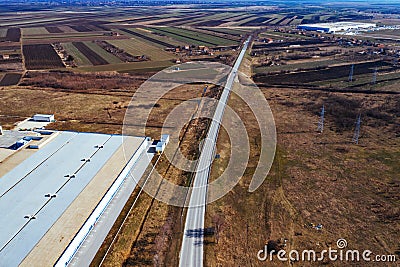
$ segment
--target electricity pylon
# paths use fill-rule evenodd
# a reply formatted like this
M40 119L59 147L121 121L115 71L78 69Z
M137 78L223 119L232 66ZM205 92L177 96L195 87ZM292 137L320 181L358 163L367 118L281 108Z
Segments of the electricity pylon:
M353 81L354 69L354 64L352 64L350 70L349 77L348 81L351 82Z
M319 131L321 133L323 132L324 126L324 119L325 109L323 104L320 114L320 119L319 119L317 131Z
M376 84L377 80L377 66L374 70L372 81L372 84Z
M353 143L358 144L359 142L360 129L361 123L361 114L359 114L357 118L355 129L352 141Z

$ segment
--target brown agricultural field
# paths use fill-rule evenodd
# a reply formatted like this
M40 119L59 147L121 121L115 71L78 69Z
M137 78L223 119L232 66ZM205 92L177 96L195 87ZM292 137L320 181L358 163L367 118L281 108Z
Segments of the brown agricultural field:
M107 61L95 52L88 47L87 45L82 42L73 42L73 44L82 54L88 58L91 63L95 66L100 65L107 65L108 63Z
M50 44L39 44L37 45L23 45L23 53L25 61L25 66L28 70L39 69L44 69L63 68L65 67L61 59Z
M35 113L54 113L58 121L48 127L59 130L68 130L110 133L121 133L123 119L126 107L136 89L148 76L134 76L110 73L92 74L94 73L84 74L61 71L59 72L28 72L21 81L19 87L5 87L1 88L0 100L5 104L0 106L0 124L7 128L12 128L13 124L26 118L31 116Z
M21 37L21 30L18 28L9 28L5 37L4 38L0 38L0 41L15 42L19 42Z
M0 81L0 86L7 86L16 85L18 84L20 80L22 75L21 74L13 73L8 73L4 75L4 76Z
M250 163L240 183L227 195L207 207L205 227L214 229L215 234L205 238L205 266L283 266L274 255L274 262L257 260L257 253L267 244L276 251L283 247L286 251L310 249L321 251L329 247L336 248L336 241L340 238L346 238L350 249L371 250L375 254L399 254L400 199L399 194L399 137L400 129L399 112L400 102L397 96L392 94L344 93L305 89L299 86L295 89L261 87L271 107L275 119L278 141L274 164L262 186L252 193L247 191L255 166ZM254 117L242 100L233 95L228 104L237 108L248 129L251 151L250 162L257 162L260 147L256 144L259 134ZM224 170L229 158L230 144L227 134L222 130L217 147L221 158L213 165L212 180ZM352 143L355 123L358 113L362 116L361 131L359 145ZM326 105L325 128L322 134L316 131L322 105ZM333 266L343 266L343 262L329 262L325 260L322 264ZM292 263L293 266L315 266L310 262ZM322 230L317 230L313 226L322 224ZM356 261L347 266L361 266ZM379 266L393 266L393 263L383 264Z
M140 33L133 31L132 31L128 29L119 29L122 31L132 35L136 37L138 37L153 43L158 44L165 47L170 48L174 48L175 46L171 44L155 39Z
M71 28L79 32L91 32L92 30L87 27L83 25L79 25L75 26L70 26Z
M48 32L51 33L63 33L63 32L59 27L53 26L47 26L49 27L45 27Z

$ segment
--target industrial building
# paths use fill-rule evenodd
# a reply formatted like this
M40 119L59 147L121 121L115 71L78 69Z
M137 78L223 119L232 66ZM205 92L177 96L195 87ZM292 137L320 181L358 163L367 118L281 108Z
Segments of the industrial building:
M29 140L21 149L12 151L7 147L0 148L0 152L6 155L0 162L0 209L3 213L0 217L0 262L2 266L32 266L33 261L38 266L52 266L56 263L61 266L67 265L118 191L126 179L133 175L138 182L152 157L147 157L148 150L151 142L148 138L89 133L42 131L36 132L38 138ZM25 132L25 136L33 133ZM19 134L16 138L22 138ZM131 173L134 168L135 172Z
M37 114L20 122L16 124L15 129L16 130L29 131L33 131L37 129L43 129L49 124L53 122L55 122L55 116L52 114Z
M352 30L364 30L376 27L376 24L371 23L351 22L338 22L334 23L328 23L310 24L306 24L298 25L297 28L302 30L311 31L316 31L320 32L331 33L344 32Z
M170 137L168 134L162 134L161 137L160 141L156 144L156 151L158 154L163 153L165 149L167 144L169 143Z
M55 121L54 115L52 114L37 114L32 117L33 121L44 122L51 122Z

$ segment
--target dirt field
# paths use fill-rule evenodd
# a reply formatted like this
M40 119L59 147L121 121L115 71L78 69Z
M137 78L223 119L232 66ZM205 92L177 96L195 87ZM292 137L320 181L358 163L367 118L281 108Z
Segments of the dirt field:
M45 113L55 114L57 122L48 126L53 129L111 133L121 133L122 129L122 123L126 107L136 89L148 76L133 76L118 74L110 74L106 73L98 74L85 74L64 72L60 72L28 72L22 80L19 87L4 87L0 89L1 91L0 99L5 104L0 106L0 124L7 128L13 128L13 124L37 113Z
M84 43L82 42L73 42L73 45L86 57L87 57L94 66L99 65L105 65L109 63L106 60L91 49Z
M271 106L275 119L278 136L277 154L271 171L263 185L256 191L252 193L247 192L253 170L251 165L240 183L228 195L207 207L205 228L219 229L218 234L207 237L205 250L206 266L284 266L275 256L273 263L258 261L257 252L267 244L274 249L283 248L287 251L309 249L320 251L329 247L336 248L336 241L340 238L346 238L350 249L371 250L375 254L399 254L399 234L400 208L399 190L400 182L397 174L399 170L399 98L389 94L336 93L308 90L277 88L263 88L264 93ZM225 163L224 155L229 153L229 143L226 134L222 133L219 138L218 149L221 153L221 162L213 167L213 176L224 169ZM360 145L351 144L356 117L358 113L362 114ZM246 108L237 98L231 97L230 104L240 109L239 115L245 115L247 125L256 124L251 116L246 115ZM319 111L324 103L327 112L325 119L325 128L322 134L316 133ZM251 162L257 159L257 150L253 141ZM249 127L250 140L256 140L257 131ZM343 266L343 263L324 261L330 266ZM309 263L301 262L297 263L293 262L291 266L309 266ZM318 230L312 227L322 223L322 229ZM388 263L378 266L394 266Z
M11 73L7 73L1 80L0 78L0 86L7 86L14 85L18 84L22 75L20 74Z
M37 45L23 45L23 51L25 62L25 67L30 70L35 69L44 69L61 68L65 67L60 58L57 54L52 46L47 44L41 44Z

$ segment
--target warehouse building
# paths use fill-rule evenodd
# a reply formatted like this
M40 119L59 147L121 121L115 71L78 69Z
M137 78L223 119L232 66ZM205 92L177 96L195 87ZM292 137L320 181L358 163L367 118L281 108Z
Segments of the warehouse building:
M376 24L371 23L349 22L337 22L335 23L328 23L310 24L306 24L298 25L297 28L300 29L308 31L315 31L329 33L345 32L351 30L364 30L376 27Z
M98 219L129 175L135 176L135 180L139 180L148 164L149 158L145 157L151 143L149 138L89 133L65 132L49 132L47 137L43 137L43 145L37 144L38 149L30 149L26 146L5 159L1 164L3 170L10 171L0 171L0 209L3 213L0 217L0 261L2 266L32 266L33 261L38 266L53 266L68 251L68 261L74 254L82 242L79 238L85 238L88 233L83 233L82 229L91 230ZM90 220L96 210L96 216ZM79 244L72 248L71 244ZM138 163L141 168L137 168Z

